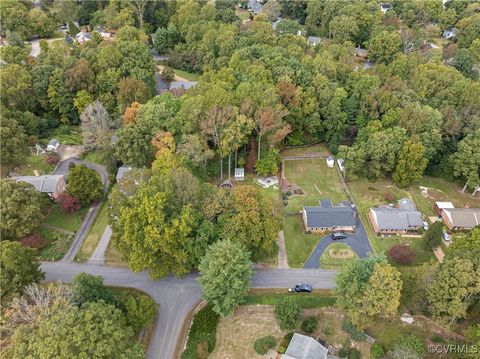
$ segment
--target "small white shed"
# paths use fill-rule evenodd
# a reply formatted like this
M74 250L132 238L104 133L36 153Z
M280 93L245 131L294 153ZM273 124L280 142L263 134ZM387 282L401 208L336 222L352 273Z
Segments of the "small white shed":
M334 164L335 164L334 157L330 155L329 157L328 155L326 162L327 162L327 166L331 168L333 168Z
M47 151L56 151L60 145L58 140L54 138L49 141L47 145Z
M244 168L235 168L234 173L234 177L236 181L243 181L244 179L245 173Z

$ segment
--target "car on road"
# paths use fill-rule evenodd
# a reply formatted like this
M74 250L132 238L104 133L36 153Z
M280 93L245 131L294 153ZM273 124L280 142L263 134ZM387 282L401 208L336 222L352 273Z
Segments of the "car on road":
M302 284L297 284L294 288L290 288L289 291L292 292L305 292L309 293L312 292L312 287L310 284L300 283Z
M334 232L331 234L331 238L334 240L338 240L345 239L347 238L347 235L345 233L341 232Z
M446 241L450 241L451 239L450 233L449 235L444 229L443 231L443 239Z

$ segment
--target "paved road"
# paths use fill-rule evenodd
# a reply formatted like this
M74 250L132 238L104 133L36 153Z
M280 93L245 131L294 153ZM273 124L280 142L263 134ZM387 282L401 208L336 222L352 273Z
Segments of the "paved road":
M91 257L89 258L88 262L91 264L100 265L104 265L105 259L105 254L112 235L112 230L110 225L107 225L104 232Z
M85 272L95 275L101 275L107 285L136 288L149 294L160 306L158 313L153 335L147 353L147 359L173 359L173 357L178 339L185 320L188 314L201 299L201 288L197 281L198 275L191 274L181 279L170 276L161 280L152 281L146 272L134 273L125 268L116 268L87 264L59 262L47 262L42 264L42 269L46 274L46 281L59 281L70 282L75 274ZM300 282L307 282L312 284L314 288L332 289L334 285L334 271L298 269L272 269L255 271L252 281L252 288L288 288Z
M364 227L359 216L357 214L356 223L356 233L347 233L347 238L342 240L332 240L329 234L322 238L314 250L309 258L304 264L304 268L310 268L308 269L316 268L320 268L320 258L326 248L332 243L344 243L348 245L357 253L360 258L365 258L369 252L374 253Z
M101 201L97 201L90 207L80 228L77 232L72 244L62 260L69 262L73 261L81 246L83 241L95 219L101 207ZM68 178L70 164L74 163L77 164L83 164L99 173L99 174L104 185L104 191L108 190L109 183L108 174L104 166L88 162L75 157L73 157L60 162L55 169L54 174L59 175L61 174Z

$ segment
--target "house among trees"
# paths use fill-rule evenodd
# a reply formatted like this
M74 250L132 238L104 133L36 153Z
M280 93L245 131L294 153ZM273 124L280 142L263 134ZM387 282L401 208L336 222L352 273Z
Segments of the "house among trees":
M445 30L444 31L442 35L444 38L449 40L455 38L457 33L457 29L453 27L452 27Z
M441 213L442 218L444 223L450 230L469 230L476 226L480 226L480 208L444 208Z
M384 3L380 4L380 9L384 15L385 14L389 11L392 10L393 10L393 6L389 3Z
M416 230L422 227L423 223L421 213L416 208L413 202L407 198L403 198L398 201L397 207L392 207L388 206L375 208L371 208L368 216L376 234L382 233L386 234L397 233L405 233L412 230Z
M320 37L312 36L308 36L307 41L310 45L315 46L320 44L321 43L321 39Z
M56 151L58 148L60 144L58 140L54 138L49 141L47 145L47 151Z
M341 231L355 231L356 226L355 211L350 202L341 202L339 206L333 206L331 200L327 199L322 199L320 202L320 206L305 206L302 211L302 216L306 232L317 232L338 230Z
M92 39L90 34L84 31L80 31L79 33L75 35L75 40L80 44L82 44L91 40Z
M328 352L327 348L311 337L303 335L295 332L292 338L285 353L281 357L281 359L326 359Z
M64 193L66 186L65 179L63 175L43 175L41 176L17 176L11 178L19 182L23 182L28 183L34 186L37 191L43 193L47 193L51 198L55 199L59 196Z

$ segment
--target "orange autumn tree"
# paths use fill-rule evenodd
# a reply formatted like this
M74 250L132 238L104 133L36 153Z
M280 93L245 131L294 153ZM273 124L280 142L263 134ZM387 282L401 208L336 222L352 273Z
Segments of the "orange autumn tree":
M138 111L140 107L140 103L136 101L135 101L125 110L123 118L124 124L127 125L136 121L138 113Z

